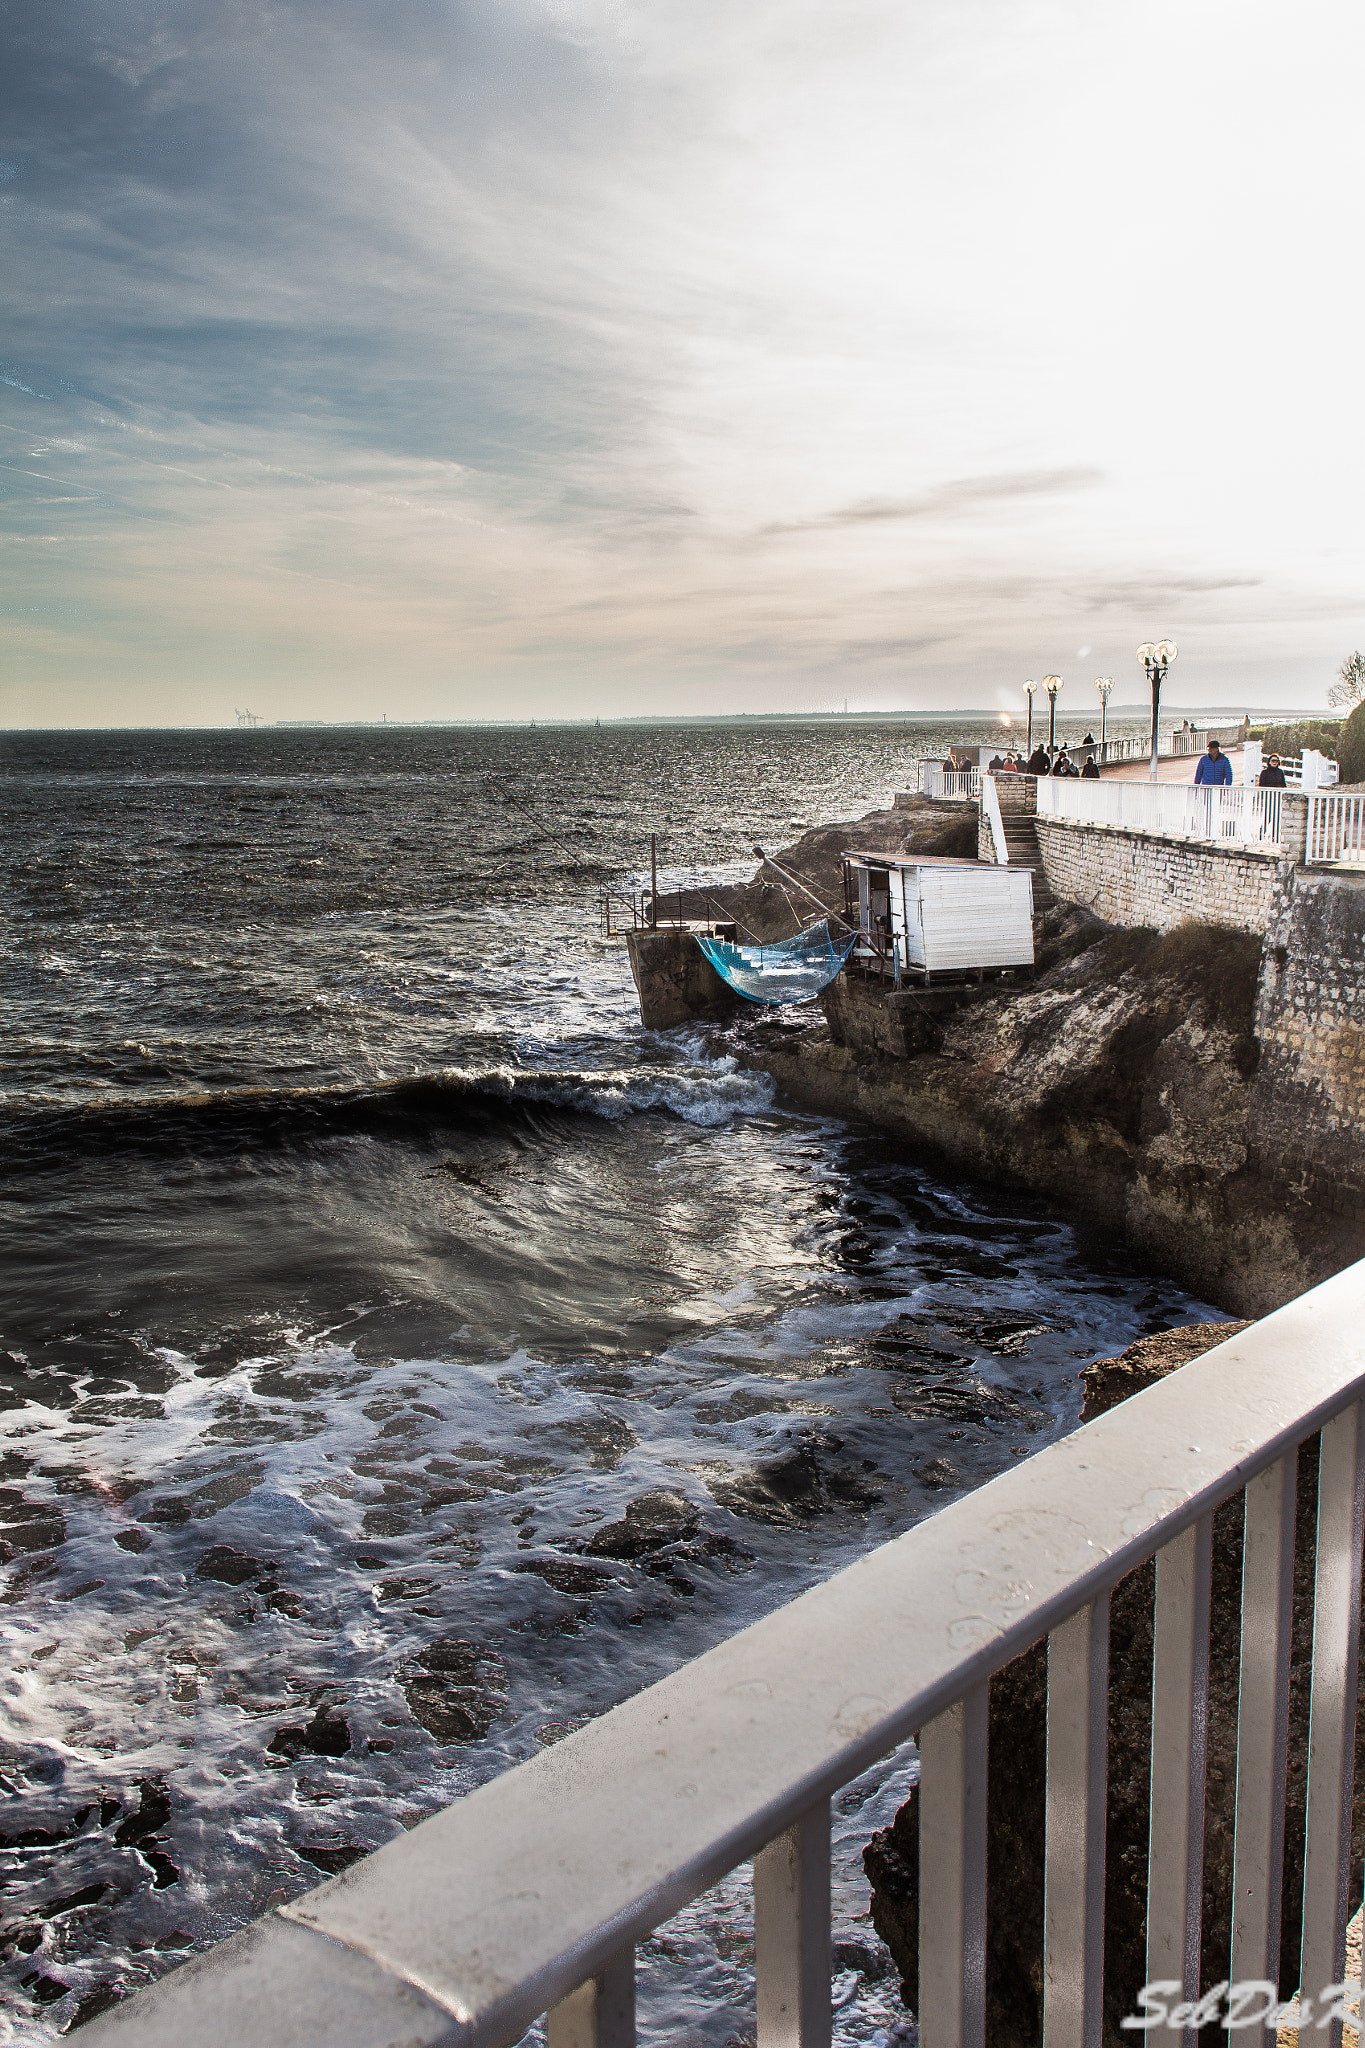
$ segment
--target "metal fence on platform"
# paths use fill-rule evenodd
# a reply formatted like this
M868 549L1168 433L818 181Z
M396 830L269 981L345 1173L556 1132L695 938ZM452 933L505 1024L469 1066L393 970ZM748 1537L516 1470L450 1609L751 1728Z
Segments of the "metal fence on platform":
M1185 839L1236 844L1258 851L1277 852L1281 838L1281 793L1278 789L1140 782L1098 781L1041 776L1037 783L1037 815Z
M757 2048L827 2048L831 2037L830 1796L918 1729L921 1763L920 2041L924 2048L984 2048L989 1677L1041 1638L1048 1642L1043 2029L1048 2048L1096 2048L1101 2038L1109 1600L1120 1578L1156 1556L1147 1976L1199 1995L1212 1511L1240 1493L1245 1500L1231 1978L1275 1984L1279 1964L1298 1447L1320 1434L1308 1756L1306 1837L1300 1982L1314 1991L1342 1980L1348 1895L1365 1466L1365 1264L1350 1269L932 1517L844 1571L89 2025L87 2040L163 2048L505 2047L547 2011L550 2048L630 2048L635 2039L634 1947L739 1863L754 1859ZM1316 2037L1340 2048L1339 2020Z

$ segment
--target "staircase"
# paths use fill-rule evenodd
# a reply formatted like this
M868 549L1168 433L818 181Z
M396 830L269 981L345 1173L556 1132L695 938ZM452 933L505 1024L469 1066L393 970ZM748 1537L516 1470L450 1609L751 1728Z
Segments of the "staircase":
M1056 901L1044 871L1034 815L1005 811L1002 817L1010 866L1029 867L1033 872L1033 903L1035 914L1042 913L1051 907Z

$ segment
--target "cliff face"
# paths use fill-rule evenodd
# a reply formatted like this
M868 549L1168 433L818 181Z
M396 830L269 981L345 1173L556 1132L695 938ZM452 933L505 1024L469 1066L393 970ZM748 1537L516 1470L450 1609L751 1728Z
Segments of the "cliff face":
M1087 1220L1126 1238L1142 1258L1234 1314L1261 1315L1365 1253L1365 1227L1266 1178L1254 1148L1258 1046L1252 1034L1260 950L1255 939L1214 927L1184 926L1174 933L1110 932L1071 908L1046 919L1037 980L1020 992L926 999L844 975L824 998L827 1023L798 1037L744 1022L737 1029L741 1057L766 1069L800 1103L890 1128L960 1171L1041 1191Z
M1045 1807L1046 1646L1040 1642L997 1675L989 1688L987 2034L999 2048L1035 2048L1041 2040ZM1118 2026L1145 1980L1145 1903L1150 1804L1150 1751L1154 1570L1150 1561L1121 1581L1111 1599L1105 1930L1105 2038L1109 2048L1126 2039ZM1214 1516L1201 1983L1211 1986L1229 1974L1240 1636L1242 1505L1239 1496ZM1286 1999L1297 1989L1301 1936L1318 1445L1315 1438L1299 1453L1280 1989ZM904 1996L913 2010L918 1995L919 1823L917 1791L865 1851L874 1922L902 1973ZM1225 1339L1243 1324L1196 1326L1141 1340L1117 1359L1088 1366L1082 1419L1087 1421ZM1357 1734L1351 1909L1359 1903L1361 1855L1365 1852L1365 1730Z

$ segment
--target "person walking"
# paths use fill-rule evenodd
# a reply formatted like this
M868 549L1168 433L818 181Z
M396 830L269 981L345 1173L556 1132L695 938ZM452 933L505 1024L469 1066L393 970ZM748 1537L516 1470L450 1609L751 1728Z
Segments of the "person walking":
M1045 745L1041 741L1027 760L1026 772L1034 777L1047 775L1051 769L1048 754Z
M1263 768L1258 779L1259 787L1283 789L1287 786L1279 755L1275 753L1270 756L1268 763Z
M1223 753L1217 740L1211 738L1208 743L1207 752L1200 760L1195 772L1194 781L1196 785L1219 785L1230 786L1233 781L1232 765L1230 759Z
M1100 779L1100 771L1093 755L1088 755L1080 774L1082 779Z

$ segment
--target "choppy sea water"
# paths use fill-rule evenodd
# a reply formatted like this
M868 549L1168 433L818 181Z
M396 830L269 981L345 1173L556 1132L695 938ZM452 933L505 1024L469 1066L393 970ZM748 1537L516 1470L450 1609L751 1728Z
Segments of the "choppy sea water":
M654 1679L1075 1423L1078 1366L1145 1331L1213 1313L1019 1195L943 1181L882 1136L791 1112L736 1062L723 1033L641 1031L623 949L599 936L594 887L640 880L655 829L666 879L748 873L747 847L882 804L939 736L898 727L9 736L0 767L5 849L0 1442L0 1624L6 1649L0 1752L0 2039L43 2042ZM752 2034L752 1953L742 1872L660 1932L641 1956L644 2037L719 2045ZM915 1760L906 1752L847 1788L835 1812L839 2040L872 2043L899 2018L895 1983L867 1921L860 1849L902 1799Z

